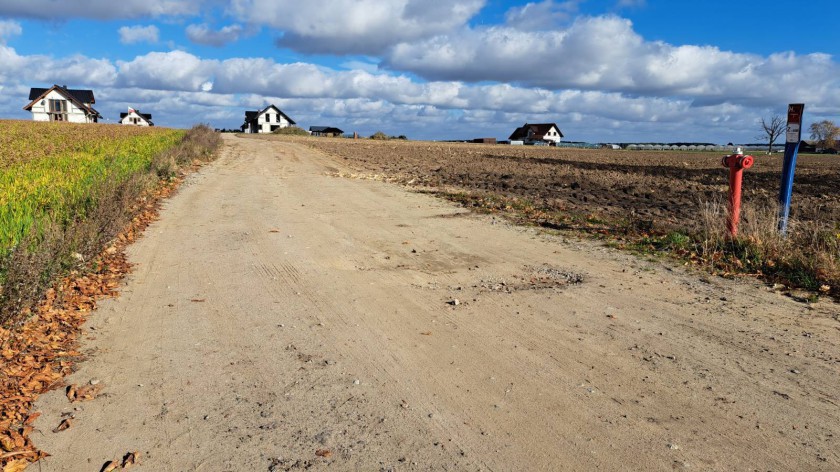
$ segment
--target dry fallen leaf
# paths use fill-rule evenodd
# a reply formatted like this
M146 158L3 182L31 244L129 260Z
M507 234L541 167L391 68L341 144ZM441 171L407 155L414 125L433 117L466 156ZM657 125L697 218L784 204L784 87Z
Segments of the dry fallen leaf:
M198 302L196 303L204 302L207 300L205 299L192 299L189 301L194 302Z
M278 233L281 231L277 229L272 229L268 231L271 233Z
M111 472L115 470L120 467L118 462L113 460L105 463L100 471L101 472Z
M41 414L40 412L36 412L28 416L24 423L24 425L31 425Z
M430 331L425 331L427 332L421 332L420 334L425 336L429 336L433 333Z
M140 465L140 451L135 451L126 454L123 459L122 464L122 469L126 469L134 465Z
M315 452L316 456L327 458L331 456L332 454L331 450L325 449L320 449Z
M58 426L52 430L54 434L68 429L72 426L72 422L70 418L65 418L67 419L62 420Z
M26 469L29 464L29 461L22 459L12 461L8 462L3 469L3 472L20 472Z
M15 431L10 431L10 435L14 442L15 448L21 448L26 444L26 440L19 432Z
M76 384L72 384L67 387L66 391L66 395L69 401L73 402L74 400L75 402L76 394Z
M15 442L11 437L3 435L4 436L0 436L0 446L3 450L8 452L14 450L15 448Z
M83 401L93 400L100 392L102 390L103 384L99 383L100 384L92 385L76 386L75 384L68 387L67 394L68 399L73 403Z

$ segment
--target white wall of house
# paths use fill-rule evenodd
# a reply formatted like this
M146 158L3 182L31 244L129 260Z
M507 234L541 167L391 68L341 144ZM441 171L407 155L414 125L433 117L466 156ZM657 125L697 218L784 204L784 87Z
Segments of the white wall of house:
M149 122L135 111L132 111L125 117L121 120L121 124L126 125L146 126L150 126Z
M558 131L556 127L552 126L550 130L540 139L536 139L535 137L532 137L532 133L533 132L529 131L528 142L540 141L551 141L555 143L555 144L560 142L561 138L559 130Z
M290 126L289 121L274 108L270 108L263 113L259 115L257 119L258 123L258 133L271 133L274 126L274 129L283 128Z
M66 110L66 113L61 113L60 118L66 118L66 121L76 123L94 123L93 116L89 115L86 111L79 108L71 101L53 89L44 97L33 105L31 110L34 121L54 121L58 119L56 115L50 112L50 100L58 100L63 101L62 110Z
M543 140L549 140L554 142L557 143L561 141L561 138L559 130L555 127L552 126L548 133L544 136Z

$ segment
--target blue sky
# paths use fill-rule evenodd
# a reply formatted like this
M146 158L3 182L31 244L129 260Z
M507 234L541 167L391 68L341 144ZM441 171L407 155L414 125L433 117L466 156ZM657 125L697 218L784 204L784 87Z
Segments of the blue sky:
M274 102L302 126L328 125L369 135L378 130L419 139L453 139L489 136L504 138L524 122L557 122L568 140L599 142L664 141L755 142L758 118L784 112L788 102L806 102L806 123L820 119L840 120L840 35L836 26L836 6L828 0L793 3L773 1L754 2L635 0L512 1L492 0L431 1L427 0L325 0L309 3L287 0L89 0L82 2L43 0L3 0L0 9L0 117L28 119L25 106L29 88L56 83L95 90L98 110L111 122L130 105L152 115L159 126L187 127L199 121L226 128L239 127L246 111Z

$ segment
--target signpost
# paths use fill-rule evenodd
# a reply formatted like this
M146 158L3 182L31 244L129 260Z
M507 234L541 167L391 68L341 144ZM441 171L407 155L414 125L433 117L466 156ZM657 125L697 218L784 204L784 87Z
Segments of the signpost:
M790 210L793 182L798 151L801 140L801 132L802 118L804 110L804 104L790 104L788 110L786 138L784 161L781 180L781 187L779 197L780 208L778 228L780 232L784 237L786 235Z

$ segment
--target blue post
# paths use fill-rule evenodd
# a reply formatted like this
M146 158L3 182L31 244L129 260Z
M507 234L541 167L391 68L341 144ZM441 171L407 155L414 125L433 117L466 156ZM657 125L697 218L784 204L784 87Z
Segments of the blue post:
M786 236L790 211L793 183L799 146L801 141L801 129L802 117L804 110L804 104L790 104L788 110L788 114L785 151L780 190L779 197L780 208L778 228L782 236Z
M782 236L786 236L791 203L793 183L798 152L800 142L795 143L786 143L784 160L781 181L781 188L779 196L780 208L779 223L778 227Z

